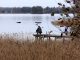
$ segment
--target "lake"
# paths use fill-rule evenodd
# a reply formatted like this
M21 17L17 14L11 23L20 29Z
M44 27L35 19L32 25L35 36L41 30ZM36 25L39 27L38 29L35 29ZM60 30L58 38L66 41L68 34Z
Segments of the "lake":
M7 34L14 33L18 33L19 35L22 34L22 33L27 35L28 36L32 36L32 34L36 33L36 30L38 26L37 25L41 26L42 28L43 33L48 33L49 31L53 31L52 34L60 34L62 30L63 32L64 30L64 28L60 28L55 26L51 24L51 20L52 21L56 20L61 17L60 14L56 14L53 16L52 16L49 14L0 14L0 33L2 34L7 33L5 34L9 33ZM35 23L37 22L41 22L39 24ZM22 23L17 23L17 22L21 22ZM72 14L71 16L73 16Z

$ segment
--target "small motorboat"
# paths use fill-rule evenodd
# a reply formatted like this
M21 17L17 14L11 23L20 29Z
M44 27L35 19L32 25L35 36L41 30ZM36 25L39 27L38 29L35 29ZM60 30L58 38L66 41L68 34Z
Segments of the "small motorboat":
M43 23L41 22L34 22L37 23Z
M22 23L20 22L15 22L18 23Z

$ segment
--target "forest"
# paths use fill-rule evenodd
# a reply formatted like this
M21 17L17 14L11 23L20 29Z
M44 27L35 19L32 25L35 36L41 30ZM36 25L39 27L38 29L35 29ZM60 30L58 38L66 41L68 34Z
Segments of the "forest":
M44 8L40 6L35 6L31 7L0 7L0 13L20 13L27 14L25 13L38 14L46 14L54 12L55 13L62 13L62 8L58 7L46 7ZM71 9L71 8L70 7L70 9Z

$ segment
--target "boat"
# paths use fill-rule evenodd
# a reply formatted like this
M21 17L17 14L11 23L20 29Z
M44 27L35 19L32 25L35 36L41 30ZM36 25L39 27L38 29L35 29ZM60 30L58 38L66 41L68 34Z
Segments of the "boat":
M20 22L15 22L18 23L22 23Z
M43 23L41 22L34 22L37 23Z

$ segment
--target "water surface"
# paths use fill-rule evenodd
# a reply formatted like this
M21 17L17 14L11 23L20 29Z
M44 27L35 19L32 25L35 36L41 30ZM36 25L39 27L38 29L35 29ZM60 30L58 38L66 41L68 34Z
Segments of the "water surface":
M38 24L34 22L42 22L39 24L38 25L40 25L42 28L43 33L48 33L49 31L53 31L52 34L60 34L61 33L60 29L63 31L65 29L57 27L51 24L51 20L52 21L56 20L61 17L59 14L54 14L56 15L52 16L49 14L0 14L0 33L24 33L28 35L29 37L29 35L32 36L32 34L36 33L36 30L38 26L36 25ZM15 23L17 22L22 22L20 23Z

